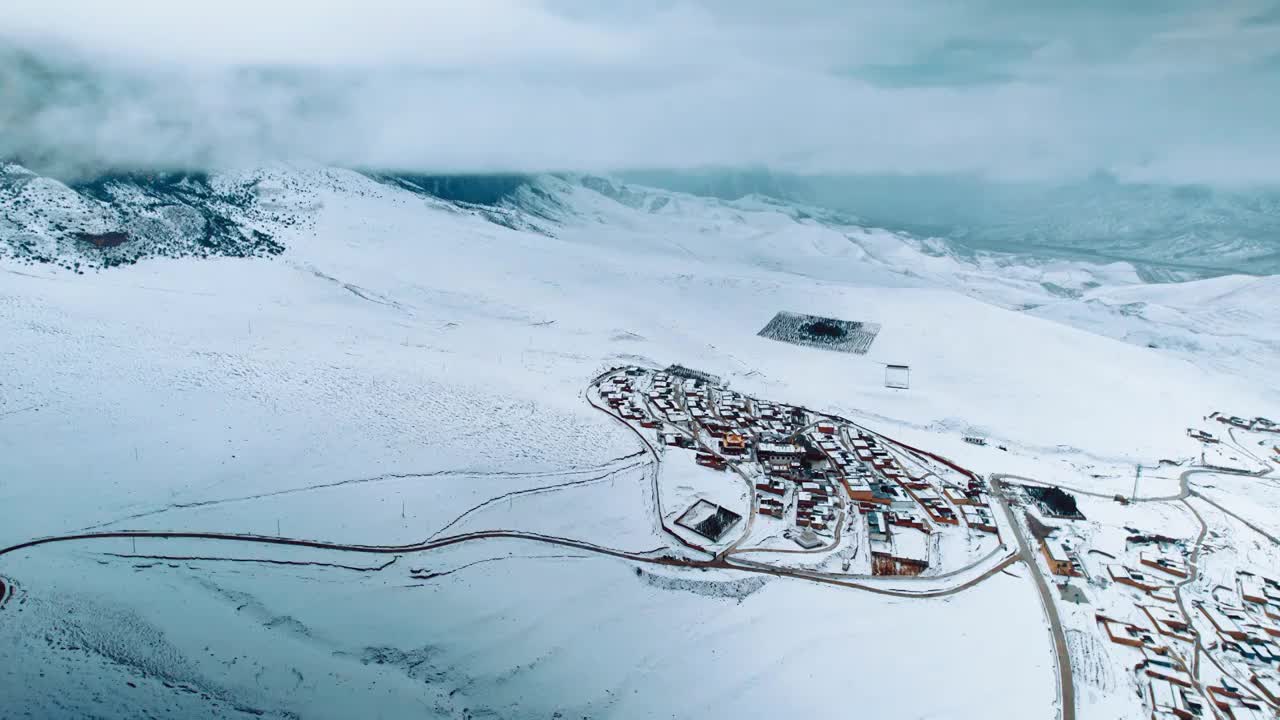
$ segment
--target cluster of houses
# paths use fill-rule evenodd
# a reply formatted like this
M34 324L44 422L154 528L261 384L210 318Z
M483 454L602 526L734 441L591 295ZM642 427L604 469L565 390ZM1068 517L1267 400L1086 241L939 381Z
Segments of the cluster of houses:
M1280 582L1251 573L1239 573L1236 588L1217 587L1210 601L1193 601L1187 617L1180 609L1172 585L1191 576L1191 571L1180 556L1141 551L1136 565L1117 563L1106 566L1111 582L1134 588L1145 595L1123 619L1100 611L1094 616L1106 637L1113 643L1134 648L1139 653L1133 670L1142 683L1153 720L1191 719L1205 716L1206 704L1213 704L1218 716L1236 719L1272 718L1280 703ZM1201 695L1185 663L1198 639L1204 650L1247 667L1247 672L1223 676Z
M1216 637L1216 647L1222 652L1252 666L1259 666L1270 669L1280 669L1280 581L1241 571L1237 576L1237 587L1224 592L1220 587L1211 600L1197 603L1196 609L1208 623Z
M1105 564L1106 580L1114 584L1130 587L1146 595L1153 601L1172 605L1176 603L1174 587L1178 582L1191 577L1191 571L1184 559L1177 554L1144 550L1138 553L1137 562L1131 559ZM1065 544L1055 544L1052 537L1045 542L1047 556L1051 556L1050 566L1056 574L1078 576L1081 565L1076 558L1070 557L1070 546ZM1069 570L1062 556L1071 563Z
M809 527L815 530L826 530L835 520L839 499L836 494L834 486L826 482L803 482L799 487L796 496L796 526Z
M760 512L779 518L784 518L777 501L767 495L783 495L791 487L795 501L795 526L821 532L832 528L843 502L832 476L839 477L838 471L828 467L823 456L814 452L813 445L794 435L790 436L771 434L762 437L755 447L755 457L763 472L756 484L761 500L767 502L773 500L770 504L774 511L768 513L762 504ZM775 407L774 411L787 416L790 412Z
M1219 443L1220 440L1206 431L1194 428L1187 428L1187 435L1193 439L1206 443L1213 444Z
M1250 720L1275 717L1280 705L1280 606L1280 581L1252 573L1238 573L1234 588L1218 584L1206 599L1179 602L1178 587L1196 576L1180 544L1151 538L1130 539L1140 546L1118 557L1094 550L1109 559L1100 572L1084 565L1071 539L1052 530L1040 536L1041 552L1050 571L1064 578L1087 576L1092 585L1130 588L1130 592L1112 596L1122 602L1093 616L1106 640L1133 650L1131 669L1153 720L1188 720L1211 717ZM1213 656L1213 665L1225 670L1195 677L1190 666L1200 650ZM1119 607L1131 603L1129 610Z
M1153 720L1164 720L1177 717L1187 719L1202 716L1204 709L1204 699L1196 690L1191 674L1179 655L1170 652L1170 647L1157 633L1135 614L1131 619L1118 619L1099 611L1094 617L1104 635L1113 643L1132 648L1137 651L1132 669L1144 690Z
M622 374L616 374L603 381L598 389L602 399L616 412L625 419L638 421L642 424L649 418L639 405L634 394L636 373L627 372ZM652 424L648 427L657 427Z
M858 508L875 543L890 543L894 533L902 529L918 530L925 536L949 526L998 535L998 528L982 480L966 480L961 486L935 485L908 472L885 442L875 435L800 408L746 397L690 371L653 371L629 368L614 373L598 385L601 397L622 417L657 432L662 444L693 449L697 464L713 470L746 472L754 484L756 512L791 523L797 530L832 533L846 506ZM649 375L647 384L637 376Z
M1205 716L1206 705L1211 702L1220 715L1235 720L1259 720L1272 717L1276 676L1265 670L1251 674L1248 688L1243 687L1230 677L1222 676L1217 683L1205 686L1205 695L1201 695L1184 659L1186 654L1172 649L1171 639L1193 644L1195 631L1180 613L1166 607L1139 604L1130 619L1118 619L1102 612L1095 614L1095 619L1105 636L1112 642L1136 650L1132 670L1139 682L1153 720L1190 720Z
M976 479L969 479L965 487L944 486L941 492L922 477L915 477L904 471L895 457L870 433L860 431L849 440L857 469L846 476L845 483L850 496L865 514L890 512L891 524L927 529L930 524L915 516L921 511L934 526L960 525L962 517L967 526L983 532L999 534L988 502L985 483Z
M1216 412L1209 416L1210 418L1234 427L1250 431L1261 432L1280 433L1280 424L1264 417L1256 417L1249 419L1237 416L1226 416Z
M1161 562L1166 563L1163 567L1143 561L1143 567L1135 567L1125 563L1111 563L1106 565L1106 571L1110 581L1136 589L1161 601L1172 602L1176 600L1173 591L1177 579L1187 577L1185 565L1178 564L1171 558L1162 558Z
M1183 543L1158 535L1143 535L1131 529L1123 555L1113 555L1096 548L1088 549L1090 563L1083 562L1084 545L1076 547L1077 534L1031 522L1044 563L1059 578L1064 597L1074 602L1085 601L1083 594L1068 592L1070 577L1082 577L1112 600L1093 616L1103 636L1112 643L1132 649L1132 662L1125 663L1133 672L1152 720L1189 720L1208 717L1250 720L1280 716L1280 581L1253 573L1240 573L1233 579L1235 587L1218 584L1205 596L1188 582L1197 577ZM1027 496L1035 501L1039 516L1073 521L1084 519L1072 496L1055 487L1025 486ZM1273 427L1267 419L1216 418L1227 424L1257 431ZM1207 432L1189 428L1188 435L1207 444L1219 441ZM1107 559L1095 564L1094 554Z
M848 431L847 448L835 441L836 428L819 424L815 429L814 439L818 448L826 454L852 502L866 522L873 551L873 572L898 574L922 572L928 566L924 554L928 536L937 531L963 524L972 530L998 536L999 530L988 503L986 483L970 478L963 487L943 485L941 491L922 477L913 476L875 435L862 430Z

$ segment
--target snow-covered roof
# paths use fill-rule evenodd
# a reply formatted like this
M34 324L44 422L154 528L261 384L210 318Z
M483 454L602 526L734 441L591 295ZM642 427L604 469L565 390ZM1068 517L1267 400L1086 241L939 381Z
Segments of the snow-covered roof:
M1044 541L1050 558L1056 562L1070 562L1070 558L1065 547L1060 539L1054 538L1049 538Z

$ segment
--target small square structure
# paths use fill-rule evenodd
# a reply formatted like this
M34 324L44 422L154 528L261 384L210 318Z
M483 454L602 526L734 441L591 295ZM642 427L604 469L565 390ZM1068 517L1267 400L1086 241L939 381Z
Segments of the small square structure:
M812 529L806 528L792 536L793 541L803 549L810 550L820 547L825 543Z
M885 387L896 389L909 389L910 385L910 367L906 365L897 365L889 364L885 366Z
M676 520L676 524L694 532L716 543L741 519L740 515L704 499L700 499Z
M881 328L879 323L851 321L782 311L778 313L758 334L762 337L782 342L862 355L866 354Z

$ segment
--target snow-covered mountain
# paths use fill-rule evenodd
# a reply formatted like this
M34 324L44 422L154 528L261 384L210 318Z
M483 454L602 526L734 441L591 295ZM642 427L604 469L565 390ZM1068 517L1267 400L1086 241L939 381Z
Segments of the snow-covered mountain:
M1280 328L1266 308L1279 276L1228 276L1200 282L1148 284L1143 273L1127 262L1098 263L959 249L949 241L866 227L848 213L757 195L728 200L644 187L597 176L431 176L285 168L221 174L118 174L67 185L8 163L0 171L0 255L22 264L51 264L81 273L155 257L269 257L283 254L291 241L298 252L331 198L398 197L420 203L424 217L440 213L470 217L513 230L614 248L639 255L692 258L726 267L743 264L781 270L824 281L946 288L1004 308L1026 312L1149 348L1167 350L1216 367L1264 374L1279 357Z
M1260 275L1280 273L1280 191L1273 187L1229 188L1127 181L1103 173L1086 179L1066 183L994 181L971 177L872 176L805 181L797 179L783 185L795 196L851 210L875 224L918 234L943 236L956 251L967 253L1001 252L1026 258L1053 257L1100 263L1120 261L1132 264L1151 281L1174 281L1237 273Z
M268 204L257 202L251 186L232 178L199 174L130 174L110 175L71 185L37 175L16 164L0 165L0 251L21 260L56 264L69 269L109 267L151 257L259 256L279 253L282 249L263 228L289 224L290 218L271 211Z
M651 519L657 470L636 438L586 401L589 383L609 366L680 364L720 376L737 392L840 414L975 468L1073 485L1108 498L1134 486L1134 464L1191 458L1200 448L1184 431L1213 411L1278 416L1275 278L1224 277L1202 283L1145 285L1131 265L958 256L941 243L864 226L839 213L753 195L729 202L590 177L535 177L477 182L298 168L70 186L7 167L0 248L0 547L79 531L232 532L391 548L377 557L304 548L212 550L204 541L114 538L19 549L0 558L0 580L18 590L0 609L0 697L39 716L174 714L186 717L627 717L801 715L899 716L907 696L914 717L990 718L993 697L1009 717L1051 717L1058 688L1036 591L1020 565L945 597L890 597L786 578L744 577L725 568L688 571L500 538L419 554L394 550L446 532L514 530L574 539L654 560L672 552ZM780 343L756 335L779 310L879 324L868 353L859 356ZM1118 703L1105 717L1142 717L1128 687L1100 671L1080 703ZM911 365L910 390L885 388L886 363ZM909 670L865 648L915 647ZM1141 532L1164 532L1173 510L1138 516Z
M9 164L0 177L0 254L21 265L49 264L81 273L151 258L260 257L288 263L307 254L320 220L335 215L328 206L364 202L413 206L428 226L445 217L504 228L519 237L540 237L568 243L582 253L612 252L636 261L709 266L726 273L737 267L778 272L823 283L946 289L1004 308L1047 318L1217 369L1263 378L1279 357L1277 324L1265 300L1275 291L1275 277L1228 276L1200 282L1150 285L1128 262L1097 263L958 251L946 241L869 228L845 213L756 195L726 200L655 189L595 176L501 176L457 177L363 174L344 170L279 168L225 174L122 174L68 185Z

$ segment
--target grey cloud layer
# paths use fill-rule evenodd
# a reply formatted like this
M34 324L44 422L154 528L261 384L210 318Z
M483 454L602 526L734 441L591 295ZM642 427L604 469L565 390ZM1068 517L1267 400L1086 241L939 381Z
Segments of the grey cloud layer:
M930 2L903 3L650 1L614 3L483 0L476 2L227 2L195 5L144 0L114 4L85 0L13 0L0 39L0 154L66 174L93 167L210 167L287 160L409 170L460 171L607 170L650 167L763 166L798 172L975 173L998 177L1064 177L1105 169L1143 179L1214 182L1280 182L1280 31L1280 11L1275 3Z

